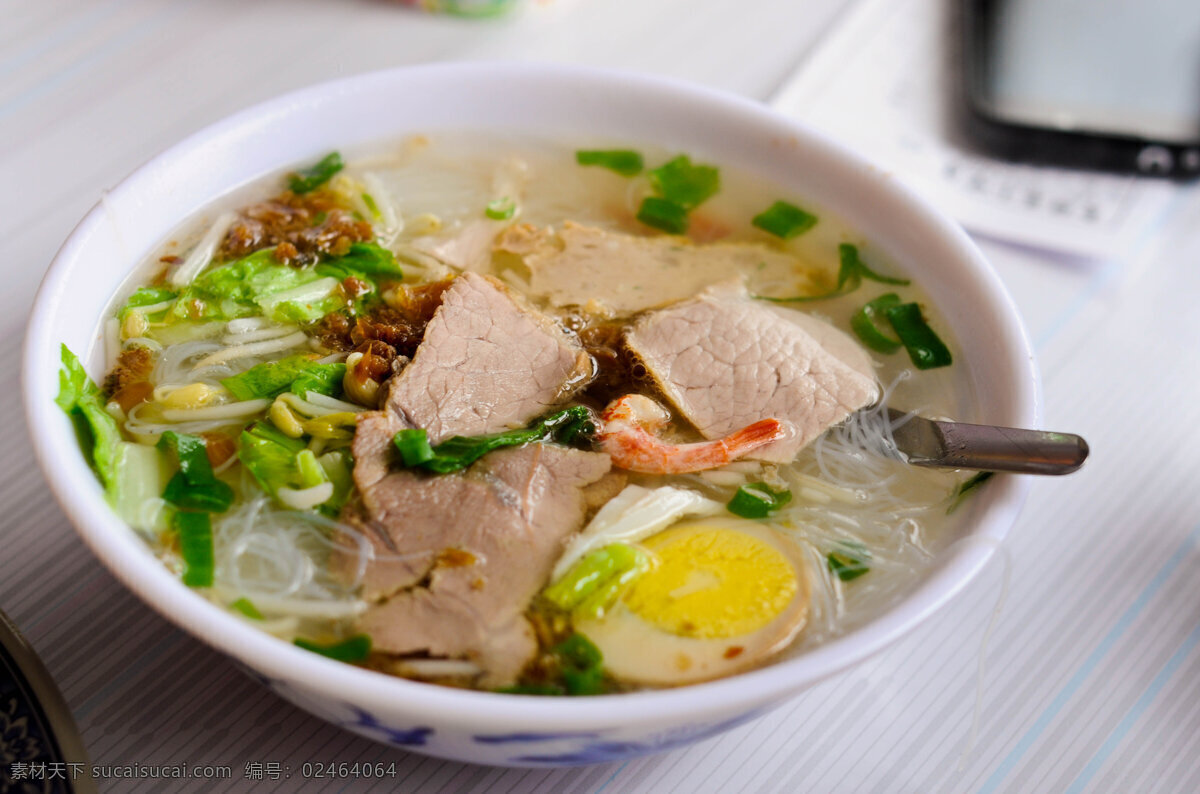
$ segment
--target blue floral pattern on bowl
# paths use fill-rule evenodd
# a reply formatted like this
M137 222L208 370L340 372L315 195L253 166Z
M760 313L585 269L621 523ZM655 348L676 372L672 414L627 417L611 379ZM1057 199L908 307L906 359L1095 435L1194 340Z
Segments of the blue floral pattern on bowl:
M247 674L291 702L335 724L382 743L435 756L477 763L516 766L552 767L606 763L672 750L719 734L764 714L770 707L760 707L728 719L649 731L632 728L550 732L514 730L506 733L466 733L441 727L406 723L400 718L356 704L325 698L289 681L265 676L243 665Z
M640 738L616 738L616 731L601 732L523 733L473 736L475 742L485 744L525 744L520 754L508 758L507 763L519 765L556 766L591 764L625 760L639 756L668 751L719 734L760 716L765 710L757 709L727 720L717 722L669 729ZM604 738L604 734L610 734L612 738Z

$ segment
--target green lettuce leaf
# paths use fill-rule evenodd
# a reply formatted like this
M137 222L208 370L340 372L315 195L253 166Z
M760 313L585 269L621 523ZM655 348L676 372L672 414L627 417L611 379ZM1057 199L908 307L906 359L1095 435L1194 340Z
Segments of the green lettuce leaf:
M122 323L131 311L138 308L159 304L173 299L178 294L173 290L156 287L139 287L129 298L118 315ZM158 315L149 318L156 321L166 314L166 309Z
M60 390L55 401L70 417L76 429L85 457L97 474L110 495L117 478L117 463L119 447L123 440L116 419L105 410L103 398L98 387L88 376L80 361L64 344L61 348L62 366L60 373Z
M311 391L331 397L340 398L343 394L343 383L346 371L346 365L342 363L313 364L305 369L299 376L292 381L289 390L303 399Z
M336 290L337 281L310 268L303 269L277 263L273 248L261 250L203 273L182 293L173 310L175 316L182 319L226 319L263 314L278 322L311 322L344 305L344 300Z
M346 255L328 260L325 266L334 266L346 269L351 274L360 274L364 276L388 276L400 279L403 274L394 254L389 250L375 243L358 242L353 244Z
M307 447L303 440L290 438L268 423L258 422L245 429L239 438L238 458L266 492L274 497L279 487L299 487L301 476L297 461L298 454Z
M237 375L222 379L221 383L239 400L264 399L272 399L288 390L299 377L312 368L322 366L307 356L298 354L275 361L265 362Z

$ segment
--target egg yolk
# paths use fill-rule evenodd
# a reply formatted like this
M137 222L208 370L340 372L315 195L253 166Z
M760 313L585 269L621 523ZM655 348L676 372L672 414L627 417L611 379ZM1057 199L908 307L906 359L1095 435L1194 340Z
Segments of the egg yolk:
M698 530L667 530L642 543L657 556L657 566L637 579L624 598L627 608L642 619L664 631L683 636L702 638L728 638L748 634L767 625L783 611L796 595L799 587L795 570L785 556L768 542L736 530L715 528Z

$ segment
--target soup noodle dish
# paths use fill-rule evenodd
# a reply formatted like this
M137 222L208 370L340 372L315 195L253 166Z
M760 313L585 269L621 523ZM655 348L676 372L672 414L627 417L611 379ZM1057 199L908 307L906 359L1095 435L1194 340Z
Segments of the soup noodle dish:
M888 407L951 419L972 417L976 401L949 326L917 280L827 208L708 157L624 140L573 140L438 131L324 154L241 188L187 220L135 269L102 321L104 371L94 381L65 345L59 398L113 509L190 589L262 632L348 664L444 686L546 696L602 695L710 681L805 653L878 617L912 590L958 530L982 476L909 466L893 443Z

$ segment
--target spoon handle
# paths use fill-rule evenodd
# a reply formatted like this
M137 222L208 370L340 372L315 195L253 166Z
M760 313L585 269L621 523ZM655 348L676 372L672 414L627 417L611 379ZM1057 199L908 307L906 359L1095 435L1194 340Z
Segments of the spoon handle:
M887 413L893 424L893 434L898 449L906 455L910 464L922 466L1055 475L1071 473L1080 468L1089 454L1089 447L1083 438L1074 434L932 420L890 408Z

